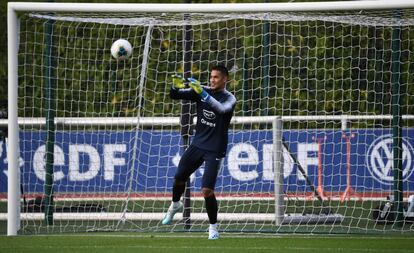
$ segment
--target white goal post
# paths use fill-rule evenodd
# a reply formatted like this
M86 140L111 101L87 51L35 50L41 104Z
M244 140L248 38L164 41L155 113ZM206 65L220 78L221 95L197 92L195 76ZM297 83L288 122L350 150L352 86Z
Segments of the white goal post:
M165 38L174 33L178 26L189 26L189 20L186 19L191 14L200 15L195 17L196 25L201 26L196 31L202 35L205 29L211 29L205 33L211 32L211 41L208 41L209 48L203 50L210 51L213 55L215 50L224 52L212 59L201 52L192 59L194 62L199 62L198 69L193 71L194 74L205 78L207 69L201 68L211 67L211 63L232 62L234 65L228 67L235 82L231 84L231 91L237 93L238 100L242 100L233 119L233 130L241 132L244 128L249 128L251 131L240 137L232 137L234 140L244 139L246 136L267 136L268 132L258 130L271 129L271 145L263 139L250 141L263 148L263 153L272 152L273 183L267 183L254 188L261 192L257 194L259 197L271 195L276 202L265 207L250 200L242 203L228 203L228 213L222 215L225 220L226 215L232 216L232 211L236 213L246 211L245 219L234 225L229 224L224 228L230 231L252 230L265 231L269 226L271 230L276 226L276 231L285 231L283 226L286 226L288 232L295 232L297 224L305 224L305 231L313 233L314 229L313 213L303 219L295 217L296 213L301 212L307 207L307 200L312 202L316 197L328 201L330 210L321 216L316 214L315 219L320 221L322 219L323 227L320 230L329 233L334 225L328 225L326 216L333 215L334 223L343 220L343 216L331 212L333 209L346 216L353 207L329 202L339 196L323 197L323 188L316 188L315 185L321 186L320 171L323 157L312 157L310 160L315 163L308 166L319 167L315 170L315 177L308 178L306 165L304 174L300 158L295 162L297 154L315 152L319 154L325 154L321 145L327 135L335 136L336 140L327 144L334 153L338 151L334 147L341 147L344 145L336 143L338 139L342 140L341 133L347 141L346 145L350 146L351 135L361 129L362 135L367 128L368 136L366 143L356 146L355 153L376 148L375 142L380 141L378 136L388 136L392 125L390 121L397 118L409 121L413 119L413 110L410 105L400 105L407 110L391 116L391 98L396 94L391 94L389 87L386 85L395 73L387 68L390 59L378 59L379 55L389 55L393 53L387 49L379 49L366 42L367 45L361 46L364 42L355 42L352 39L348 46L346 39L342 39L342 45L336 46L335 37L338 32L338 36L356 38L366 36L368 33L375 33L375 38L382 41L378 42L384 46L390 46L392 41L382 37L384 33L390 34L392 29L387 30L389 27L399 27L399 24L410 28L414 27L414 18L413 16L414 2L409 0L382 1L320 2L306 3L255 3L255 4L89 4L89 3L18 3L17 1L8 3L8 181L7 198L7 235L17 235L21 227L20 218L21 217L20 173L19 173L19 146L21 143L18 135L25 131L20 130L20 126L31 126L25 130L29 135L37 131L39 136L42 135L41 130L46 123L45 114L39 111L38 115L31 114L38 109L40 110L45 108L36 108L37 104L34 102L39 94L19 94L19 92L27 92L18 89L22 82L26 84L32 82L29 79L32 78L32 81L39 77L35 77L38 63L44 64L42 60L22 63L18 61L30 60L36 57L45 57L43 52L39 53L37 46L43 42L35 41L34 43L27 40L32 36L30 31L25 33L26 38L20 35L22 24L20 22L20 13L27 13L28 19L51 20L71 23L69 26L60 28L62 34L57 34L57 39L63 41L61 47L56 47L59 50L66 52L73 50L66 45L84 35L87 37L88 29L98 29L96 38L91 35L89 43L79 43L82 50L89 50L89 55L79 60L83 62L75 74L76 59L62 60L58 56L56 58L67 64L62 71L62 82L71 82L75 80L81 88L71 93L78 93L68 99L68 103L62 95L62 104L65 104L55 111L60 111L62 115L70 114L71 106L76 103L75 98L83 98L82 82L89 82L91 79L104 82L105 77L111 79L113 74L115 79L118 78L118 70L128 68L105 58L103 61L108 61L108 69L102 69L102 72L108 72L108 75L89 77L98 71L83 68L106 50L98 47L103 47L94 41L105 38L98 37L105 33L103 36L116 36L119 31L127 30L137 24L144 26L172 26L171 30L159 30L159 38L155 40L159 45L159 55L153 57L155 62L158 62L156 66L162 66L151 70L155 73L158 71L162 74L154 74L149 82L156 84L167 80L168 74L172 74L173 70L183 69L179 63L174 65L174 68L164 67L172 54L184 58L181 51L170 46L173 39ZM181 125L177 113L163 112L175 108L175 112L179 111L169 102L165 102L168 89L155 86L144 90L144 86L147 81L148 57L151 57L147 43L146 47L139 45L136 51L142 54L135 56L134 61L140 61L136 66L130 66L131 73L121 74L130 79L126 83L131 86L127 86L123 83L119 85L124 90L114 91L114 97L106 100L108 104L117 102L117 92L125 92L130 96L127 105L132 104L134 117L101 117L110 113L110 110L89 113L82 117L70 116L54 118L54 125L61 127L64 131L74 129L73 132L80 128L83 135L86 131L99 131L99 127L104 127L103 131L116 132L118 127L124 127L123 130L135 138L134 147L137 147L137 136L149 129L155 131L177 131L175 127ZM357 177L365 174L351 174L349 160L341 162L349 167L340 170L340 172L333 170L336 165L334 160L338 157L334 155L330 156L331 162L329 169L331 175L328 177L333 181L347 180L346 185L336 185L332 183L328 188L336 193L349 188L351 179L362 184L360 188L365 189L365 183L373 187L366 192L380 192L377 196L383 197L392 191L383 189L389 186L389 183L366 176L359 182ZM291 155L292 169L294 166L300 182L291 189L284 190L283 163L284 157L282 152L284 144L282 130L293 130L287 134L294 136L295 140L299 144L299 138L313 143L310 150L310 145L297 145L298 147L287 155ZM357 203L362 219L361 227L354 226L353 220L361 217L348 217L352 221L340 228L342 232L349 233L349 231L366 231L370 229L379 233L387 230L386 228L378 228L370 219L364 216L371 213L368 209L374 209L373 205L378 203ZM251 53L248 58L258 57L257 51L268 49L267 55L259 60L265 62L264 58L272 56L283 60L274 60L271 66L276 70L272 71L281 75L273 74L271 80L274 82L266 87L253 86L271 82L268 80L262 81L256 75L266 75L269 63L262 63L267 66L257 66L253 62L250 67L244 57ZM260 156L248 157L253 145L244 145L235 142L230 143L235 146L234 150L239 150L239 153L231 153L238 159L237 166L249 166L255 162L255 166L261 166L268 161L256 161ZM250 35L249 32L256 31L258 26L250 22L257 21L264 22L259 24L265 26L267 21L275 22L272 32L266 32L271 35L273 31L277 40L277 31L282 33L280 41L267 42L271 45L255 45L258 37L263 44L265 42L266 28L263 28L263 34ZM259 173L256 174L248 169L235 172L230 167L229 172L234 177L222 181L233 182L234 178L240 179L240 185L229 187L239 188L246 193L249 188L247 179L243 182L243 178L258 177ZM114 211L114 216L108 220L119 220L116 225L107 223L102 225L103 229L115 227L118 230L120 225L125 223L126 214L133 216L133 213L127 213L129 201L123 204L114 204L114 209L123 209L120 216ZM371 85L371 80L375 88L378 82L376 72L382 77L386 76L379 98L370 99L369 88L362 89ZM272 221L270 225L264 222L262 224L260 218L258 224L249 222L249 216L256 207L261 212L264 208L263 216L266 216L263 220L268 220L268 215ZM92 23L91 27L85 26L83 31L76 30L75 36L65 39L71 36L66 30L74 28L70 26L76 23ZM363 84L358 84L356 89L363 91L355 95L352 93L354 77L352 72L364 70L356 74L365 80ZM158 207L159 203L153 203L148 212L152 223L160 218L157 215L150 216L166 206ZM146 43L154 30L148 29L144 35L136 35L136 43ZM408 10L409 17L400 20L400 17L393 16L393 10ZM356 30L374 26L381 19L378 30L365 32L360 36ZM323 32L328 35L319 38L315 35L318 31L318 23L327 24ZM221 22L229 26L224 29L227 36L213 34L218 30ZM368 25L364 24L364 19L353 20L353 15L366 15L371 18L366 21ZM405 160L411 154L402 151L402 166L408 166L408 160ZM405 98L413 99L414 96L409 88L402 91ZM140 177L132 172L124 176L128 177L137 184L139 180L135 178ZM285 206L284 199L288 195L295 203L289 207ZM296 202L299 198L304 199L303 210L295 207ZM96 97L105 97L105 91L91 93L94 100ZM400 71L409 79L412 77L408 67ZM406 51L411 52L406 58L412 57L410 38L406 38L408 44ZM352 51L352 47L356 43L361 51L348 53L344 49ZM329 69L332 66L332 72L324 71L322 77L317 74L319 69ZM90 186L71 184L68 187L84 189ZM332 13L332 16L323 17L314 14L318 12ZM320 84L327 80L333 80L333 86L325 86ZM32 107L26 111L18 106L22 104L30 104ZM409 140L400 145L411 146L412 137L403 137ZM404 176L408 175L409 192L414 191L410 188L412 183L409 171ZM159 226L151 224L143 228L140 227L136 229L145 231L149 226L150 229ZM406 128L403 132L408 135L411 134L410 125L403 125ZM157 185L148 187L155 187L149 191L150 194L158 193ZM240 22L245 27L239 29L238 15L244 15ZM362 156L355 160L365 160L362 163L368 163L370 159ZM310 208L312 213L316 209L323 207L324 203L317 207L311 205ZM307 105L297 105L311 97L314 100L307 102ZM50 13L63 13L69 15L54 17ZM143 101L146 94L151 94L151 101ZM313 75L309 85L304 75ZM128 76L138 73L139 76L137 81ZM349 121L357 121L355 126L348 128ZM165 50L168 52L165 59L159 56ZM166 106L160 114L156 106ZM341 202L350 198L345 194L341 196ZM339 92L338 94L329 93L330 87ZM319 100L330 100L318 107ZM285 216L288 208L295 215ZM126 195L128 199L131 194L132 182L129 187L131 187ZM227 30L235 30L233 39ZM348 82L351 84L345 88L338 86ZM71 220L76 214L70 214L65 220ZM335 62L335 57L340 58L339 68ZM154 155L149 150L144 159ZM390 106L380 106L382 99L388 99L383 103ZM132 171L134 171L135 156L132 158ZM79 215L90 221L91 219L88 215ZM287 23L279 27L278 22L284 22L285 18ZM305 132L308 131L314 135L308 138ZM115 13L117 15L115 19L107 16ZM174 14L183 14L184 22L178 18L183 18ZM322 87L323 94L318 93L318 87ZM340 24L337 31L332 24ZM32 70L27 70L24 64L31 66ZM299 13L294 17L289 16L289 13ZM151 183L151 180L157 180L145 174ZM155 19L146 15L157 14ZM305 30L312 30L311 34L305 34ZM243 44L238 48L229 45ZM377 134L375 128L381 129L382 132ZM343 78L335 84L335 78ZM371 57L375 66L370 66ZM369 229L364 228L364 224L369 224ZM83 15L70 17L74 13ZM128 34L133 39L130 31L121 35ZM341 149L339 153L350 153ZM332 45L327 45L331 37ZM289 59L299 59L296 63ZM141 111L142 103L147 103ZM368 51L374 51L372 57ZM368 59L366 63L359 59ZM246 110L251 114L247 116L245 114ZM385 11L384 18L380 11ZM282 102L278 101L277 97L281 97ZM119 162L119 157L112 157ZM208 16L209 15L221 15L221 19L218 16ZM262 112L253 107L258 106ZM196 212L195 217L202 216ZM90 228L82 223L80 226ZM69 74L72 79L63 75ZM382 178L389 179L387 174ZM161 93L161 97L157 97L157 93ZM384 166L389 169L388 162ZM353 30L353 25L359 28ZM220 40L226 40L220 45ZM30 49L26 52L24 46ZM131 87L133 84L141 87ZM227 189L223 183L222 189ZM41 215L35 215L38 220ZM246 77L252 84L247 83ZM120 26L114 28L109 25ZM116 65L114 71L111 66ZM307 83L304 87L300 83ZM99 15L105 16L102 20ZM118 79L113 82L117 85ZM130 113L127 109L124 114ZM315 129L324 129L318 132ZM339 48L337 53L334 48ZM370 10L374 13L370 16ZM303 30L300 22L303 22ZM233 49L234 53L228 53ZM289 66L295 66L288 70ZM72 67L73 73L69 73ZM247 84L241 84L244 80ZM96 105L103 101L97 101ZM350 59L351 63L345 62ZM138 101L134 100L137 95ZM168 191L161 193L165 195ZM168 23L169 19L174 20ZM108 41L115 38L108 38ZM7 121L0 121L0 124ZM103 133L103 140L106 133ZM113 154L120 151L113 151ZM108 177L113 175L110 172ZM197 41L195 43L204 44ZM290 191L295 191L292 195ZM324 52L319 51L322 48ZM168 178L162 180L168 181ZM105 192L104 186L102 192Z

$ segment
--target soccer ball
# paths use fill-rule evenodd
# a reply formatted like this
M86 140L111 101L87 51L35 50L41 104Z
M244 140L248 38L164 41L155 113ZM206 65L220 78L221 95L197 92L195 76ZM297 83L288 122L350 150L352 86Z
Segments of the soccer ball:
M123 39L118 39L112 44L111 49L111 53L114 58L118 60L123 60L128 59L131 55L133 50L132 46L127 40Z

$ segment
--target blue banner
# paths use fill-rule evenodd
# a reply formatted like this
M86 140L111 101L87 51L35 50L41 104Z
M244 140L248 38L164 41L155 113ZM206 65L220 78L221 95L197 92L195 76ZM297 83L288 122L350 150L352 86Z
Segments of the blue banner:
M131 188L133 192L148 193L163 193L171 189L174 174L182 152L179 131L161 131L121 132L97 131L99 132L56 132L54 171L54 192L59 193L90 192L102 194L124 192ZM343 192L347 186L347 171L350 176L350 184L355 191L372 193L392 190L393 180L392 137L390 129L364 129L348 131L328 130L284 131L283 137L292 154L296 156L312 182L318 186L318 174L322 181L323 190L329 192ZM273 192L273 182L272 131L230 131L227 154L216 184L216 190L222 192L253 192L262 193ZM21 180L25 192L34 193L42 193L45 174L45 132L21 132L20 137L20 162ZM406 191L414 191L414 129L403 129L403 167L404 187ZM286 192L310 192L304 177L293 162L288 152L284 149L284 175ZM0 144L0 193L7 193L7 155L5 143ZM191 178L195 190L200 189L203 166Z

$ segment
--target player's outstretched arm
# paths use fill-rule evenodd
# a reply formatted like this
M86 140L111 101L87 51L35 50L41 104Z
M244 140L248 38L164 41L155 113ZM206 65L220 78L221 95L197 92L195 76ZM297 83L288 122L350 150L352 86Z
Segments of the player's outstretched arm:
M233 111L234 108L236 103L236 98L232 95L228 97L227 100L221 103L212 97L209 98L207 102L212 107L214 111L220 114L224 114Z
M198 99L198 97L196 93L190 88L186 88L185 81L185 80L181 75L175 74L171 76L172 81L172 85L170 91L170 97L173 99L179 99L194 100Z
M189 85L195 92L201 96L202 100L203 101L207 103L212 107L214 111L220 114L222 114L227 113L232 111L236 103L236 99L231 93L229 97L228 97L226 101L222 102L217 101L217 100L208 94L201 86L199 81L193 78L188 78L189 84Z

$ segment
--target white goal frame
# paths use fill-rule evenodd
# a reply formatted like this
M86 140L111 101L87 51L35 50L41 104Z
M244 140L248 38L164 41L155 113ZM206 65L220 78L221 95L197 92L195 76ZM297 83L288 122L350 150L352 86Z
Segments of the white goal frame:
M393 1L382 0L378 1L327 2L285 3L264 3L242 4L129 4L71 3L46 3L10 2L7 9L8 17L8 99L8 138L9 142L8 165L8 215L7 236L17 235L20 223L20 199L18 165L18 136L19 130L17 100L18 96L18 40L19 24L17 13L25 11L52 12L100 12L104 13L125 12L138 12L142 13L147 12L159 13L166 12L184 12L215 13L238 12L242 13L249 12L275 12L298 11L325 11L358 10L366 9L375 10L380 10L402 8L414 8L414 2L411 0L397 0ZM281 118L273 116L271 119L275 121L280 123ZM273 142L277 146L281 142ZM274 127L274 131L279 131L278 129Z

